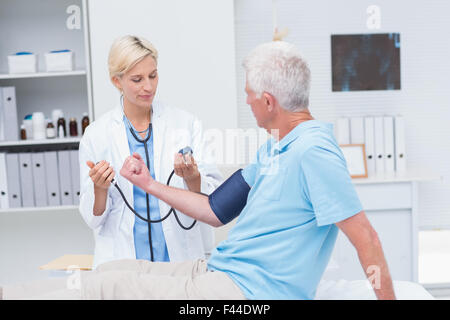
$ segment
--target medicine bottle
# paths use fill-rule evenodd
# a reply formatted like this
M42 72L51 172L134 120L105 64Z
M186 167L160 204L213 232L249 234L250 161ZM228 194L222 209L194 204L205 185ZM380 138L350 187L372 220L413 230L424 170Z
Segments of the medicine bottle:
M78 136L77 123L76 118L70 118L69 127L69 132L71 137Z
M51 120L47 120L46 135L47 138L51 139L56 137L56 134L54 126Z
M83 135L86 128L89 125L90 121L87 113L83 113L82 124L81 122L82 130L82 135Z
M21 136L21 140L26 140L27 138L25 125L23 123L21 126L21 130L20 132Z
M57 126L58 138L63 138L67 136L66 127L66 123L64 118L62 117L60 117L57 122Z

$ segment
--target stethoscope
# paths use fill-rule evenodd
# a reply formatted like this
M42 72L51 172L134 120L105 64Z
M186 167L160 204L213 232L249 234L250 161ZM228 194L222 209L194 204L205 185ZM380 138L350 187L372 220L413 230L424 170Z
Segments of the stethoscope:
M150 213L149 194L146 192L147 218L142 217L139 213L135 211L133 207L130 205L115 179L112 179L111 183L116 187L123 199L127 207L140 219L148 223L148 230L150 251L150 255L151 261L154 261L151 233L151 223L159 223L165 220L173 213L177 222L181 228L185 230L189 230L193 228L198 220L195 220L191 225L187 227L182 224L179 218L175 209L171 207L167 214L161 219L153 220L150 219ZM145 153L146 159L146 165L150 173L150 163L148 150L147 143L151 137L152 131L152 123L149 123L148 129L137 133L141 133L148 132L146 139L142 139L136 135L130 122L124 113L125 118L128 124L128 128L135 139L139 142L144 144ZM190 147L185 147L178 152L183 155L183 159L186 154L192 154L193 152ZM165 185L169 185L172 177L175 174L173 169ZM123 111L123 96L121 96L121 101L122 109Z

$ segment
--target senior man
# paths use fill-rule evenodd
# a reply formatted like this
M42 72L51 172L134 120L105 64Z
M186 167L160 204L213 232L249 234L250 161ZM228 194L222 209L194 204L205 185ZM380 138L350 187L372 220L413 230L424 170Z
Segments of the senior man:
M219 244L207 262L202 260L177 263L154 263L146 261L122 260L106 263L81 279L80 297L90 299L140 298L157 299L313 299L320 280L329 260L339 229L343 231L357 250L362 267L365 271L377 269L381 278L374 282L375 295L380 299L395 299L392 282L378 236L367 219L350 179L345 160L333 135L332 125L313 119L309 110L310 70L295 46L285 42L277 41L259 45L245 59L247 101L259 125L273 135L258 151L255 161L232 176L231 188L226 182L209 197L204 195L166 186L153 180L143 160L138 154L128 157L119 173L137 186L191 217L215 226L220 226L238 216L236 224L230 231L227 239ZM233 208L234 201L243 202L238 209Z
M395 299L392 283L379 238L364 213L349 176L344 158L334 137L331 125L315 120L308 109L309 103L310 72L307 64L294 46L285 42L276 41L262 45L253 50L244 62L247 78L246 87L247 99L258 125L274 135L258 152L256 160L240 173L250 188L246 204L226 239L214 251L207 264L208 270L225 273L242 291L245 297L251 299L312 299L318 284L329 260L339 228L344 232L356 249L363 269L367 271L378 269L381 278L374 290L379 299ZM196 219L219 227L228 220L212 209L207 197L182 190L177 190L156 182L148 175L145 164L139 156L132 156L125 163L120 173L134 184Z

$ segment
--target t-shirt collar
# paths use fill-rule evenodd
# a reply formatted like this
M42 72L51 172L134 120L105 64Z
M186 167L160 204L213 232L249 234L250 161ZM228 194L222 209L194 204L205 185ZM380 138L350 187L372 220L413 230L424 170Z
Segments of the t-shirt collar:
M320 121L316 120L310 120L299 123L295 128L294 128L285 136L279 141L276 141L274 138L273 150L276 151L280 152L292 142L302 135L303 132L310 128L320 126Z

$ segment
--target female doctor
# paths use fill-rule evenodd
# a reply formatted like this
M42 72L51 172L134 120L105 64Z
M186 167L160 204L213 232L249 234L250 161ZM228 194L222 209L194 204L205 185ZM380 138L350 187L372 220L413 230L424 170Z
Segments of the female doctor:
M212 227L198 221L191 230L183 230L178 224L173 214L160 223L148 223L136 217L126 205L117 189L112 187L111 180L115 179L127 200L141 216L155 220L164 217L170 209L168 205L141 190L116 173L120 170L127 156L137 151L145 160L146 145L149 158L148 166L153 177L157 180L165 183L174 169L170 185L208 194L212 192L222 181L221 175L214 164L203 153L202 131L200 121L184 110L168 106L154 100L158 84L157 51L147 40L133 36L124 36L114 42L110 50L108 62L110 77L113 84L122 94L118 106L90 124L87 128L80 142L79 151L81 182L80 204L79 209L84 220L94 232L95 242L94 267L107 261L125 258L147 259L153 261L181 261L189 259L201 258L214 247L214 235ZM194 220L179 211L178 216L184 226L191 226ZM187 146L191 147L194 155L183 158L177 151Z

